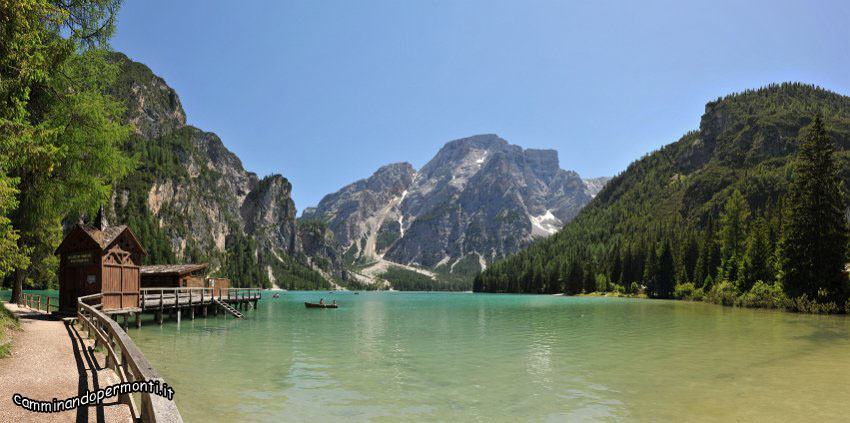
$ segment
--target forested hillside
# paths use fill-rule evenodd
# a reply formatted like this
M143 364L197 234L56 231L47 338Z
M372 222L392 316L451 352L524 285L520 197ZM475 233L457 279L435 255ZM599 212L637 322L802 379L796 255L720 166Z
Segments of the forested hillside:
M783 227L787 231L800 195L789 195L801 146L808 135L819 139L811 125L819 114L824 124L821 146L835 147L835 154L818 153L816 163L828 167L827 159L836 160L836 174L846 187L850 180L850 98L810 85L787 83L731 95L708 103L698 130L685 134L681 139L632 163L627 170L611 180L577 218L557 234L487 269L476 277L474 290L487 292L576 293L596 291L644 292L653 297L706 297L729 304L781 306L767 302L784 300L781 286L790 271L782 261ZM807 298L789 308L808 309L807 300L843 308L846 295L846 280L840 288L809 291ZM810 174L809 187L829 184L828 169ZM844 212L848 200L843 190L835 209ZM847 245L832 245L844 259ZM846 222L841 221L834 231L846 231ZM824 193L817 201L827 201Z

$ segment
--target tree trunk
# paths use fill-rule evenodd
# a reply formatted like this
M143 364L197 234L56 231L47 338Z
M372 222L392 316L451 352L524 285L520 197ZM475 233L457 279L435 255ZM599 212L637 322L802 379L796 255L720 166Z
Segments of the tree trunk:
M18 303L20 300L22 292L23 284L25 277L25 269L15 269L13 278L12 293L10 303Z

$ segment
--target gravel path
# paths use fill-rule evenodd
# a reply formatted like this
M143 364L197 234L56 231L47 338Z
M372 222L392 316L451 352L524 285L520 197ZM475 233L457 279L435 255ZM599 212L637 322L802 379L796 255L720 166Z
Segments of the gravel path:
M93 345L92 341L83 341L86 332L78 333L75 327L66 325L63 321L55 319L43 312L38 312L12 304L0 303L19 317L21 331L8 331L13 340L11 356L0 360L0 423L13 422L132 422L129 406L117 402L117 397L108 398L100 406L85 406L75 410L52 414L31 412L13 404L12 399L14 392L35 400L49 401L55 398L61 400L83 394L87 390L99 389L119 382L118 376L110 369L105 368L105 356L90 350Z

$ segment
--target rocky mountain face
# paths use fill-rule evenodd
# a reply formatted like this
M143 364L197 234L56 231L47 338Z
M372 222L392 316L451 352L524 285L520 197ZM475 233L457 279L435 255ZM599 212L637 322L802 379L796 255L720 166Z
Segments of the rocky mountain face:
M271 175L261 179L244 169L240 159L226 148L218 136L187 125L185 113L176 92L144 65L130 60L116 52L114 59L122 63L120 75L112 93L127 104L126 119L137 128L126 148L140 159L140 167L124 181L118 184L113 196L112 213L117 222L128 222L151 253L150 261L209 261L217 272L240 279L234 283L246 286L277 284L283 287L325 287L330 285L321 279L346 278L337 256L323 253L337 247L323 244L333 239L311 237L309 251L318 253L324 268L320 269L305 251L296 221L296 207L290 196L291 184L282 175Z
M324 221L336 236L347 263L391 262L407 266L431 269L444 274L472 275L493 261L517 251L534 240L554 233L575 217L601 188L608 178L583 181L577 173L561 169L556 150L523 149L491 134L450 141L418 172L408 163L385 165L367 179L358 181L324 197L315 208L305 209L302 219Z

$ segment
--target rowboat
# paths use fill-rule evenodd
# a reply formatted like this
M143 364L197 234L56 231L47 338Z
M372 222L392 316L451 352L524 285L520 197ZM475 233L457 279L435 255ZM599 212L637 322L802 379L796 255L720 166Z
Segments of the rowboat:
M322 304L306 302L304 303L306 308L338 308L338 304Z

